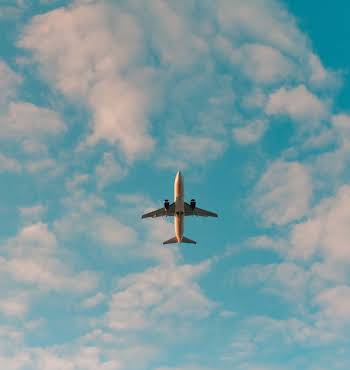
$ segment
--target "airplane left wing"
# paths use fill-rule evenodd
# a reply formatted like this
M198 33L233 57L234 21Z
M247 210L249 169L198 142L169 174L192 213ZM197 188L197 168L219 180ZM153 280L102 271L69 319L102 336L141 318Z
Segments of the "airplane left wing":
M171 203L173 204L170 204L168 209L167 209L164 207L154 211L142 215L142 218L153 218L165 216L174 216L175 212L175 203Z
M191 205L185 202L184 204L185 208L185 216L190 216L195 215L193 216L211 217L218 217L218 215L216 213L209 211L196 207L193 208Z

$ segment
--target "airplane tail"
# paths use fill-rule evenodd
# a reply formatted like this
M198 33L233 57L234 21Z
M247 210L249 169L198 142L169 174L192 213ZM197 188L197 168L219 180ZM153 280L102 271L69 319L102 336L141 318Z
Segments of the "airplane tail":
M196 244L196 241L194 241L184 236L183 235L181 242L182 243ZM163 244L169 244L178 243L178 241L176 237L174 237L168 240L163 242Z

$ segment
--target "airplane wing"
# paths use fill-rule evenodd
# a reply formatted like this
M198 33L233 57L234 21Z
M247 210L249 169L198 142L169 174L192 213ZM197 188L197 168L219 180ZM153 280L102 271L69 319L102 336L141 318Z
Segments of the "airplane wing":
M190 216L195 215L193 216L211 217L218 217L218 215L216 213L199 208L198 207L192 208L191 205L185 202L184 204L185 206L185 216Z
M170 204L168 209L165 209L164 207L154 211L142 215L142 218L153 218L165 216L174 216L175 212L175 203L171 203L173 204Z

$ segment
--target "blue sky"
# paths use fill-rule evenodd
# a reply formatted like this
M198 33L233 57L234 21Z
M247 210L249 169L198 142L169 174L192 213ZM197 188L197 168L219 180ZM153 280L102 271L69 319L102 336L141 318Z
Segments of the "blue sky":
M328 4L270 0L167 1L19 0L0 4L0 121L0 213L2 224L0 231L0 368L10 370L316 370L349 368L350 287L349 208L350 193L348 163L350 144L348 19L349 5L344 1ZM174 176L179 169L184 173L187 199L196 198L199 207L219 212L219 219L186 219L185 235L199 243L194 247L164 247L161 242L174 236L172 219L140 220L141 213L161 206L164 199L172 197Z

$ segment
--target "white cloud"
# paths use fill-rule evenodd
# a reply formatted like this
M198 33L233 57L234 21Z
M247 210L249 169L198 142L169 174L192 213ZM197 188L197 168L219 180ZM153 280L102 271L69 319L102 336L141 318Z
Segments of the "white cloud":
M100 245L106 247L110 247L109 252L114 251L116 255L121 256L121 250L125 253L135 253L134 249L129 247L137 241L137 234L134 228L120 221L116 215L110 214L106 208L106 204L103 199L95 195L84 190L82 186L89 180L89 176L83 175L77 175L71 180L67 182L68 196L62 200L66 211L61 218L57 219L54 223L54 229L62 240L70 240L74 237L79 237L83 235L88 235L91 240Z
M350 115L343 113L338 113L340 114L336 114L331 117L331 121L333 126L338 133L340 138L341 139L344 145L349 144L350 140Z
M66 185L67 190L70 192L74 192L78 190L79 190L79 186L83 186L82 185L87 183L90 177L89 174L83 173L77 173L79 174L75 174L72 179L67 180Z
M136 205L138 205L142 203L144 207L148 202L148 201L143 195L139 194L117 194L116 196L119 202L127 204Z
M264 316L255 316L245 320L246 327L252 329L244 332L249 333L250 338L257 346L257 350L264 348L271 353L271 352L278 351L279 346L271 346L271 343L287 344L299 344L312 347L316 345L327 344L335 339L332 333L328 332L317 326L292 317L285 320L273 319L275 318Z
M104 153L102 161L96 166L96 175L98 187L101 189L109 185L114 182L116 182L123 178L126 174L126 169L122 167L122 165L117 161L111 152Z
M239 64L247 77L257 84L270 84L298 77L298 75L296 67L290 58L285 57L279 50L267 45L250 43L252 44L245 44L237 49L232 49L229 55L233 64Z
M280 238L272 238L268 236L264 235L260 235L262 236L253 237L248 239L245 244L246 245L251 248L272 250L276 252L281 255L285 255L287 252L289 245L287 241L287 240Z
M332 125L321 133L321 142L322 140L322 135L324 139L323 141L327 143L327 135L328 137L328 145L331 144L333 146L328 148L328 151L323 152L316 156L312 162L312 165L314 176L322 180L322 186L326 188L333 189L342 183L342 176L346 174L346 170L349 164L350 144L350 116L346 113L342 112L340 113L334 114L329 118ZM333 147L333 151L329 149Z
M19 45L33 50L34 56L42 65L44 75L55 83L56 87L67 95L75 97L87 95L91 85L113 75L114 70L119 71L120 67L125 67L139 52L140 43L142 39L134 20L128 14L120 13L113 8L105 4L75 4L66 8L59 8L47 13L34 17L31 23L26 28ZM56 59L65 50L66 60ZM35 42L35 37L41 40L41 43ZM61 33L55 32L62 26ZM52 41L56 41L56 45L52 45ZM113 44L112 50L107 49ZM108 20L113 23L109 25ZM56 71L56 76L52 75Z
M64 131L66 127L59 117L58 114L51 110L45 108L41 108L29 103L10 103L7 113L2 118L3 122L0 128L0 137L7 139L23 140L26 139L39 140L48 136L54 136Z
M336 87L338 83L336 75L326 70L322 64L320 58L314 53L310 52L308 56L308 61L311 72L309 77L309 81L311 85L319 88L324 87Z
M283 87L271 94L266 108L266 113L270 115L277 115L275 114L287 115L292 119L299 121L307 121L308 125L312 125L327 117L328 112L328 108L325 102L321 101L318 97L313 94L303 85L296 86L298 87L288 89Z
M212 368L204 367L199 365L193 364L189 364L191 365L184 365L177 367L161 367L154 370L213 370Z
M265 107L267 100L266 92L263 89L259 88L254 88L253 90L249 90L243 98L242 101L242 107L249 111L252 110L261 110Z
M162 167L169 167L179 169L184 169L191 163L203 165L208 161L215 159L221 155L225 148L225 144L220 140L209 137L182 134L171 137L166 148L165 147L166 152L165 156L158 160L158 164Z
M121 279L118 284L119 291L113 294L112 299L107 317L108 326L116 330L142 330L152 326L157 326L161 331L163 320L179 319L184 322L187 319L201 319L207 317L215 306L215 304L206 298L202 292L198 284L195 282L209 267L207 263L203 263L195 266L189 265L183 265L175 266L167 265L151 268L141 273L131 274Z
M25 30L19 45L33 51L34 59L40 63L43 75L61 92L73 99L81 99L86 103L93 113L92 132L85 143L95 144L101 140L117 145L130 160L143 155L151 150L154 143L148 132L147 114L151 93L144 91L143 82L149 75L141 69L130 76L124 72L130 68L143 53L142 34L133 17L106 3L100 4L79 4L64 8L60 8L48 13L34 17L32 21Z
M321 315L325 316L333 321L350 322L350 287L343 285L328 289L327 289L319 293L315 298L314 302L322 307Z
M92 308L97 306L103 302L106 298L105 294L104 294L100 292L95 295L86 299L82 302L82 306L86 308Z
M21 171L22 170L22 166L20 162L13 158L8 157L4 155L0 154L0 172L12 172L17 173Z
M193 24L188 16L188 12L195 9L194 4L188 1L184 7L183 4L172 3L156 0L143 2L145 7L146 5L151 14L151 18L144 21L146 22L153 21L152 30L152 47L154 47L159 51L159 55L162 63L180 69L187 69L197 62L199 58L205 55L208 47L204 37L194 30ZM140 1L132 1L133 6L138 13L140 12Z
M265 224L269 225L273 224L278 225L283 225L301 218L309 209L309 204L312 194L312 181L308 169L298 162L275 162L270 165L259 181L254 191L254 195L252 200L255 210L260 216Z
M97 283L97 278L95 273L86 271L76 273L71 270L68 264L62 261L55 236L48 228L46 224L40 223L36 223L22 228L17 236L8 240L5 245L3 256L0 260L0 269L2 273L20 283L31 286L37 286L43 289L64 290L73 291L78 293L94 289ZM66 258L69 256L63 254ZM76 279L79 280L78 284Z
M61 369L70 370L82 369L91 370L97 369L106 370L122 370L121 363L118 359L111 358L111 354L105 361L102 357L106 356L104 352L101 348L90 346L92 347L78 347L74 353L69 353L68 349L65 350L63 354L59 349L53 348L40 348L31 351L33 361L32 359L31 365L36 369L41 370L51 369L49 370L63 370Z
M14 238L9 240L9 243L14 245L17 247L9 248L8 249L13 255L14 251L17 255L27 255L33 252L35 247L37 252L42 251L46 254L51 252L56 248L57 242L55 235L51 232L49 230L47 225L43 223L38 223L27 226L20 230L19 234Z
M249 40L258 41L262 42L277 48L289 54L294 55L302 54L306 48L306 38L299 30L292 15L284 8L280 2L274 1L265 1L253 0L248 3L243 3L238 0L232 1L222 0L217 3L218 18L221 26L234 40L239 40L242 34Z
M115 218L111 216L103 215L96 215L92 222L90 234L98 241L104 244L112 247L115 246L128 246L136 241L136 233L134 229L121 223Z
M102 81L96 84L89 98L89 102L94 110L94 126L92 135L88 138L87 143L93 145L97 143L101 140L105 140L112 144L118 144L123 153L131 160L146 154L153 149L154 142L147 130L148 123L145 117L146 113L147 101L147 97L140 91L141 87L133 86L119 79L110 78L108 81Z
M20 318L24 316L26 314L28 306L28 298L26 294L21 294L17 295L8 297L2 297L0 303L0 311L4 314L8 316L12 316Z
M0 106L7 102L16 95L18 85L21 83L22 79L19 75L14 72L10 67L1 60L0 61L0 93L1 91L0 98Z
M350 261L350 254L348 246L348 242L350 237L350 232L348 227L350 220L350 210L348 206L350 199L350 186L344 185L339 190L335 196L325 199L317 206L308 220L299 224L295 225L292 231L291 240L292 245L291 256L298 258L309 259L316 255L322 254L326 260L340 261Z
M3 144L19 144L19 157L17 147L15 151L17 156L13 158L13 153L0 154L0 171L19 172L25 170L31 173L46 170L49 175L56 175L62 169L62 165L48 157L48 143L59 135L65 132L66 127L59 115L54 111L50 109L37 106L32 103L17 101L18 96L18 87L22 80L22 78L14 72L4 63L0 60L0 118L1 122L0 131L0 139Z
M324 282L319 275L315 274L313 270L298 265L292 262L282 262L277 264L257 265L250 265L240 270L239 275L240 280L245 284L252 286L259 286L263 293L275 295L282 298L288 302L292 302L294 306L294 310L304 310L303 304L307 302L310 296L315 294L324 286Z
M45 159L41 159L29 160L26 164L25 162L25 167L28 172L32 174L43 173L44 171L46 175L52 176L56 176L62 173L64 169L64 164L55 160L51 158L43 158Z
M297 368L302 358L303 368L310 369L318 369L324 367L314 367L315 363L313 357L308 367L308 361L305 361L310 353L314 353L315 349L321 353L323 349L328 350L339 339L333 328L319 322L315 323L310 323L308 319L301 319L290 316L286 319L277 319L270 316L250 316L241 322L238 329L233 336L231 345L225 352L224 359L232 364L231 368L246 370L254 369L259 370L276 370ZM290 357L290 352L298 351L302 348L305 357Z
M174 166L205 163L221 156L232 127L224 128L226 119L215 120L212 106L209 113L198 111L198 106L213 105L221 118L221 105L216 103L222 98L202 99L202 95L212 90L210 80L183 94L192 84L192 67L198 80L206 81L208 76L219 85L226 83L231 90L237 82L235 77L220 78L211 49L213 35L222 31L233 40L233 47L241 50L245 84L247 76L262 84L278 82L286 77L297 78L293 63L300 66L306 42L290 15L272 1L218 1L216 5L207 3L199 10L205 13L207 5L213 13L206 22L199 19L195 2L136 1L107 2L80 0L60 9L33 18L20 43L34 52L34 61L38 62L42 74L52 86L74 102L84 103L92 113L86 144L94 145L102 141L115 145L130 161L144 157L153 147L155 142L150 133L150 118L164 145L160 154L170 163L179 148L182 152ZM141 213L140 208L151 203L139 196L118 197L125 202L116 206L96 196L91 188L97 183L100 190L122 177L124 173L118 150L99 148L107 151L100 162L93 170L96 177L86 174L76 177L67 185L62 218L55 223L55 231L74 244L74 235L109 246L124 261L120 246L147 259L157 257L163 265L121 279L110 304L107 324L117 329L117 334L109 328L100 328L100 318L88 318L96 328L91 334L88 346L76 348L71 340L65 345L31 349L17 361L0 360L1 368L56 369L113 370L150 368L163 363L158 358L156 364L148 364L145 358L154 356L156 349L131 343L128 336L142 337L134 333L123 335L122 326L125 330L156 327L172 329L172 341L179 326L193 324L197 318L207 320L215 305L204 294L196 279L208 268L188 265L175 265L180 255L176 246L172 249L159 248L159 242L173 235L173 225L163 221L156 225L151 222L136 226L132 223ZM8 251L0 265L12 267L11 275L18 283L39 289L64 290L78 282L89 285L89 276L73 271L68 257L60 255L65 251L50 228L37 224L22 230L8 245L17 256ZM286 223L299 218L308 208L312 190L307 190L293 209L293 197L309 185L308 171L300 165L288 163L272 171L272 184L266 179L261 180L265 198L262 203L263 213L271 223ZM279 279L292 291L298 287L303 274L294 266L286 264L270 271L274 281ZM266 125L258 125L254 115L249 124L234 131L237 140L242 143L252 143L262 138ZM250 109L261 110L265 105L265 93L257 90L245 101ZM40 162L29 161L25 167L33 173L53 168L56 162L42 157ZM92 291L87 299L78 300L86 307L95 307L110 295ZM27 140L25 132L22 142L26 153L42 153L46 150L40 143ZM154 106L172 116L171 109L178 113L167 122L152 116ZM42 217L41 210L32 208L20 213L35 223ZM243 93L226 94L227 105L237 106ZM314 62L314 85L323 79L324 71ZM190 361L190 365L173 365L173 370L202 369ZM256 337L263 341L266 327L270 328L270 321L264 321ZM44 133L45 139L54 138L61 131ZM276 247L277 240L259 240L256 245L272 243ZM171 98L173 82L181 86ZM296 325L299 332L308 331L308 326ZM167 140L161 131L166 124L165 133L172 131ZM14 306L7 302L6 310L15 312ZM286 173L285 183L275 180ZM117 341L126 347L121 352L116 345ZM84 162L84 171L90 172L89 163ZM162 359L166 356L163 348L158 350ZM202 126L202 117L206 118L206 132ZM153 53L144 52L151 44ZM57 212L50 210L49 219ZM241 48L241 41L250 43ZM290 333L281 324L282 332ZM215 20L218 6L219 22ZM236 350L247 348L237 345ZM232 313L223 311L225 317ZM188 129L197 124L196 130ZM94 314L92 310L83 314Z
M0 354L0 365L3 369L12 370L20 370L26 367L30 361L30 357L29 354L18 352L15 357L11 357L1 356Z
M311 135L303 140L304 141L300 143L300 149L312 150L316 149L320 151L329 149L332 145L336 144L336 136L334 130L324 127L318 127L317 129L311 132Z
M244 145L253 144L257 142L262 137L265 132L267 128L267 122L263 120L258 120L251 122L244 126L236 128L233 129L233 134L235 139L239 144Z
M19 211L21 216L25 222L28 222L35 223L41 220L46 211L46 207L41 204L40 204L30 207L23 207L19 208Z
M5 344L5 346L3 347L11 346L15 345L16 347L23 339L23 332L18 329L19 328L14 328L8 325L1 325L0 328L0 340L2 345ZM5 348L2 349L5 350Z
M48 156L48 143L53 141L57 136L63 133L67 128L57 113L49 109L36 106L30 103L20 102L10 102L3 114L0 115L2 123L0 127L0 139L3 142L17 143L20 147L20 151L23 151L23 155L20 161L15 158L9 158L4 156L0 156L0 165L7 171L19 172L25 170L32 174L45 171L47 175L56 176L63 168L63 164L56 161Z
M17 45L33 51L33 61L39 63L41 75L53 86L75 102L83 102L91 112L92 116L86 139L79 148L97 144L102 141L117 147L129 162L144 157L152 151L156 142L150 133L150 119L157 124L160 113L167 112L167 120L161 119L162 125L160 142L165 141L164 152L172 145L172 140L163 140L162 134L181 137L189 122L198 123L198 141L210 139L209 144L213 154L205 156L207 160L216 159L223 151L228 117L235 109L233 102L237 90L240 96L246 94L241 86L232 87L231 78L217 70L217 49L228 49L223 62L225 66L238 65L248 77L258 84L277 83L286 79L295 83L306 83L311 71L313 81L323 81L325 72L321 63L309 49L308 40L298 28L294 19L279 2L268 0L263 2L252 0L248 5L237 1L219 0L215 7L207 4L200 8L204 15L201 20L192 18L197 9L193 2L169 4L163 1L154 0L146 2L134 1L117 3L111 2L75 1L68 7L62 8L34 17L23 33ZM271 114L278 113L296 115L297 119L324 118L326 105L300 85L293 96L293 90L284 93L282 89L271 95L267 111ZM189 158L181 159L165 158L160 162L163 166L186 167ZM288 105L286 101L303 93L303 99ZM307 115L302 104L305 99L313 105ZM206 159L194 152L195 162L200 164ZM252 141L252 134L244 133L250 137L242 140ZM217 138L209 136L214 132L219 133ZM183 76L185 72L192 77Z
M0 350L0 367L9 370L21 370L25 369L32 370L101 370L125 370L131 367L137 369L145 369L155 357L159 355L157 348L131 339L126 341L125 338L118 338L114 335L105 334L100 330L96 330L82 337L78 337L68 343L48 346L27 346L22 333L11 327L3 326L0 329L1 352Z
M237 312L232 311L228 310L223 310L219 312L220 317L221 317L226 319L235 317L237 316Z

